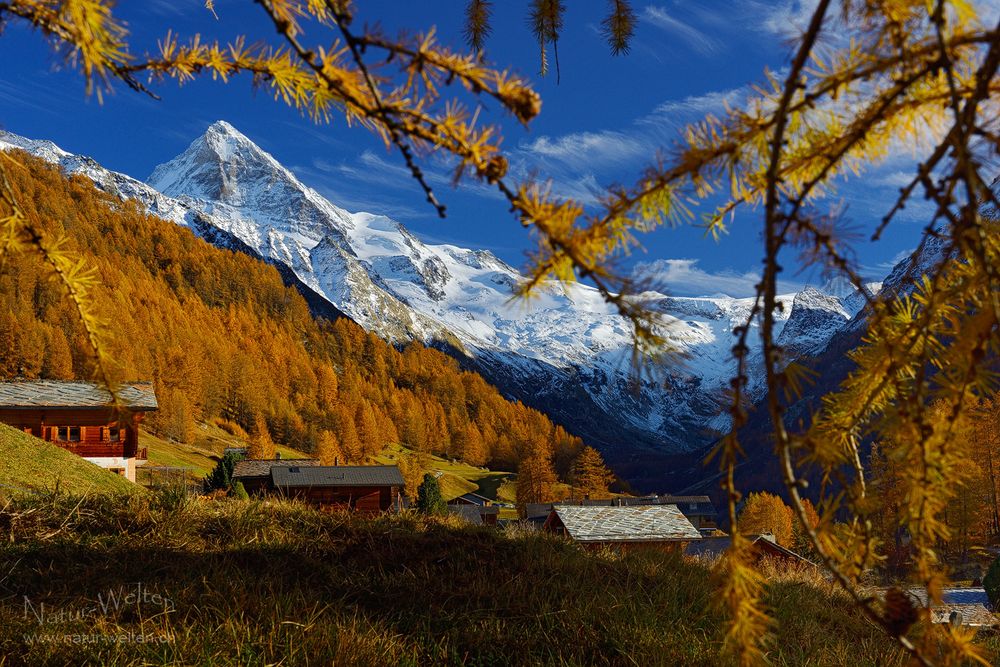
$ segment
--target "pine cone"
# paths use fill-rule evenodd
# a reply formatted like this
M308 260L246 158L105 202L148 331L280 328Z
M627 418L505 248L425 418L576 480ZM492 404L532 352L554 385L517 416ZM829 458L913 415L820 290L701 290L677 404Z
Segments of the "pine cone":
M895 636L903 636L918 619L918 611L911 596L898 588L892 587L886 592L884 610L887 629Z

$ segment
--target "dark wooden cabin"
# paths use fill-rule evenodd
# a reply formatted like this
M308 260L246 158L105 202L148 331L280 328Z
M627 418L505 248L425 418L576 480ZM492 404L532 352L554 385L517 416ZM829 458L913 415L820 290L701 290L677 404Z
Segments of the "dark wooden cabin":
M401 491L405 483L397 466L271 466L271 478L273 492L288 497L301 499L323 509L347 509L371 513L400 510L402 501Z
M319 459L245 459L236 462L233 469L232 480L241 482L249 495L263 495L273 491L272 477L271 472L273 467L316 467L321 465Z
M139 448L138 429L145 413L158 409L152 383L125 383L117 388L119 410L114 407L111 394L108 390L92 383L69 381L38 380L0 382L0 421L76 454L94 463L124 476L134 483L136 462L147 459L145 448Z

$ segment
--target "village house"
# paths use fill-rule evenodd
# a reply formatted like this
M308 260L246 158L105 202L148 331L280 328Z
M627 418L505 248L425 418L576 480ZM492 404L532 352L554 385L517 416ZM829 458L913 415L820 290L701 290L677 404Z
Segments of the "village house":
M139 426L145 413L159 409L152 384L147 382L125 383L116 388L120 409L114 407L111 392L93 383L48 380L0 382L0 422L4 423L74 453L91 462L125 477L134 483L136 479L136 466L147 459L146 449L139 447Z
M399 511L402 507L402 490L405 484L398 466L308 466L288 465L287 461L282 465L275 465L270 468L271 481L269 492L291 498L297 498L323 509L349 509L361 512L373 513L389 511Z
M471 523L494 526L498 523L500 507L494 506L492 500L478 494L469 492L448 501L448 508L451 513L464 519Z
M791 550L778 544L774 536L769 533L746 535L746 539L751 542L751 550L755 563L766 559L773 563L789 566L807 565L814 566L811 561ZM690 543L683 552L687 556L709 560L714 560L722 556L731 544L731 536L709 536L696 543Z
M261 495L273 491L272 477L271 472L275 466L316 467L321 465L319 459L276 459L257 460L247 459L237 461L234 466L232 476L233 483L240 482L249 495Z
M607 507L616 506L663 505L675 505L702 534L709 534L717 529L717 511L708 495L690 496L650 495L637 497L623 496L607 499L568 499L553 503L528 503L525 508L525 519L539 524L545 521L554 507L559 506Z
M483 525L496 526L498 523L500 508L492 505L460 504L449 502L448 509L451 514L475 525Z
M912 588L907 591L917 607L929 607L932 623L981 628L992 628L1000 625L1000 618L992 611L992 607L985 589L981 587L970 588L944 588L941 592L941 603L931 603L924 588ZM884 596L885 589L877 591L879 596Z
M557 505L551 511L543 526L543 530L567 537L590 549L610 547L625 549L645 548L673 552L682 551L688 543L701 539L701 534L675 505L573 506Z
M461 495L447 502L450 505L461 505L484 506L492 506L492 500L478 494L470 492Z

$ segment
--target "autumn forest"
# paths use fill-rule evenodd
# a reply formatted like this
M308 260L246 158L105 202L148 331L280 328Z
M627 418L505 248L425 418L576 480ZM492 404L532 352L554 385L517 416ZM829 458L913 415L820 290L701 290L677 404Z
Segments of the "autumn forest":
M454 358L414 342L399 350L344 318L331 321L313 318L304 298L292 287L286 287L276 269L246 255L211 247L188 230L148 215L132 202L121 202L99 191L84 177L64 177L58 170L27 154L16 154L23 167L10 172L12 184L31 218L50 234L64 234L99 272L101 288L95 301L112 327L111 352L116 380L154 379L161 409L147 424L165 437L184 443L192 439L196 422L218 420L231 423L258 441L275 441L311 453L330 463L365 463L390 443L404 443L411 451L444 455L473 465L523 472L523 500L553 500L556 480L570 481L575 463L585 449L581 441L537 411L504 398L478 375L461 370ZM61 288L31 259L13 257L0 278L0 377L90 378L92 359L71 300L65 299ZM608 479L599 474L595 492L606 491ZM596 452L588 448L585 460L597 456L597 470L604 469Z

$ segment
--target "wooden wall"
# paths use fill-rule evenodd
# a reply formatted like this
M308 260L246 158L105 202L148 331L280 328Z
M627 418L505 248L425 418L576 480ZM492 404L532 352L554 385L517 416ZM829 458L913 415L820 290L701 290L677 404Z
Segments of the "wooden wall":
M58 409L30 410L0 409L0 421L39 438L50 442L84 457L135 457L138 453L138 427L142 413L128 413L115 416L111 411L103 409ZM80 427L80 437L79 441L65 441L59 440L57 427ZM109 429L116 426L123 430L118 442L111 441Z
M311 487L288 490L287 495L300 499L324 509L350 509L361 512L374 513L389 511L396 508L399 495L399 487L383 486L385 487Z

